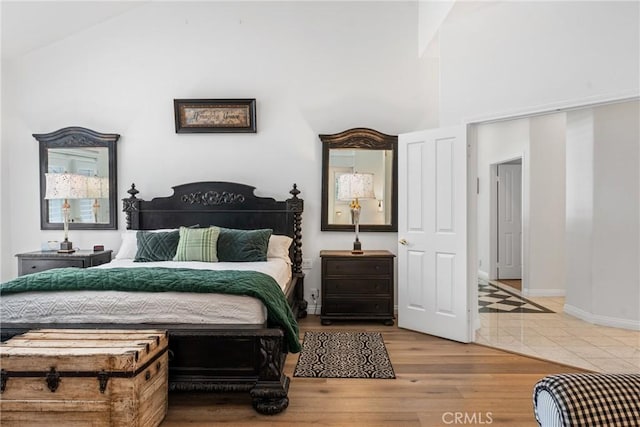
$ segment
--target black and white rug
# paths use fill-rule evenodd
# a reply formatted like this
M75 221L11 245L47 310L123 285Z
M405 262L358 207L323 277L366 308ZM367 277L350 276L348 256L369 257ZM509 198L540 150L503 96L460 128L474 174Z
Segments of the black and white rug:
M525 298L507 290L498 287L490 283L485 283L481 282L479 285L478 295L479 313L554 313L553 311L546 308Z
M382 338L382 334L375 332L305 332L302 348L294 373L294 377L347 378L364 378L395 379L395 374Z

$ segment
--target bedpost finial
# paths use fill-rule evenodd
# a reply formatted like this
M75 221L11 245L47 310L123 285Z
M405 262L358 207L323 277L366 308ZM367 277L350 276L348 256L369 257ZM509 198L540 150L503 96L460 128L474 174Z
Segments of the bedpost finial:
M134 199L136 198L136 194L140 193L139 192L135 187L135 183L133 183L132 182L131 187L127 192L129 195L130 193L130 198Z
M300 192L297 188L297 184L295 182L293 185L293 188L289 193L293 195L293 198L297 198L297 195L301 193Z

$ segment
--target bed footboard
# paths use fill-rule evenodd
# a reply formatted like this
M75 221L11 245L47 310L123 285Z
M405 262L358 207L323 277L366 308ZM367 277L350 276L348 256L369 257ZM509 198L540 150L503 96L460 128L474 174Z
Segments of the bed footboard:
M256 411L263 414L277 414L288 407L288 390L290 378L282 373L287 354L284 347L284 333L278 328L243 328L237 325L228 329L204 330L185 329L181 330L172 329L169 333L169 390L174 391L214 391L218 392L239 391L249 391Z

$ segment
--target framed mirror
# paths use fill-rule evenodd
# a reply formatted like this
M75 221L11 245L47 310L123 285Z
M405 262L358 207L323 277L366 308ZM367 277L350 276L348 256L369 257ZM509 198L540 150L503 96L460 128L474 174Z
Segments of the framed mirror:
M322 158L322 178L321 231L348 231L353 232L355 227L350 208L351 201L343 190L345 174L361 174L367 177L366 197L357 199L361 207L359 231L375 231L396 232L398 227L397 214L397 155L398 137L384 134L375 130L366 128L354 128L340 133L328 135L319 135L323 145Z
M63 230L63 205L66 201L69 206L69 229L117 229L117 192L116 143L121 135L115 134L104 134L80 127L67 127L48 134L33 134L34 138L40 142L40 186L41 230Z

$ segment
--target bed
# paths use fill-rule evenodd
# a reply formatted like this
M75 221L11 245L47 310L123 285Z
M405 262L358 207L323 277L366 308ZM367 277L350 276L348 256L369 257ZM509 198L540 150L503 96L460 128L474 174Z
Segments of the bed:
M280 296L294 317L305 318L307 305L303 298L302 245L302 220L303 202L294 183L290 198L282 201L254 195L255 187L231 182L196 182L173 187L173 195L146 201L138 197L139 192L133 184L128 191L130 196L122 201L128 230L123 234L123 246L112 263L101 266L114 268L107 274L117 282L117 274L148 276L149 292L131 292L126 288L104 291L67 291L31 294L29 302L13 300L17 296L3 294L2 341L33 328L92 328L127 329L144 327L166 329L169 333L169 389L173 391L249 391L254 409L263 414L276 414L288 406L289 378L282 372L286 355L298 342L296 334L293 346L291 328L273 325L271 306L256 299L257 295L210 295L198 292L156 292L155 284L164 281L153 274L184 273L193 277L176 276L172 279L201 283L201 276L210 274L207 264L235 270L224 274L231 275L242 269L252 270L252 263L239 262L225 263L188 263L188 270L183 263L178 263L175 268L167 268L162 262L134 263L124 253L125 240L130 241L137 231L166 231L188 228L207 229L213 226L252 233L256 230L271 229L267 261L253 263L258 272L247 272L256 276L271 276L285 297ZM282 242L288 240L288 257L271 258L272 242L276 236L281 237L280 245L273 246L282 251ZM78 307L86 307L86 311L61 314L74 297ZM100 300L111 312L111 317L101 315ZM91 274L101 274L94 269L80 270L91 281ZM6 311L20 312L22 317L6 318ZM246 280L233 277L227 279L233 286ZM138 267L145 263L144 275ZM51 274L67 274L61 270ZM45 311L34 307L49 307ZM207 271L195 271L202 267ZM221 305L214 300L223 300Z

